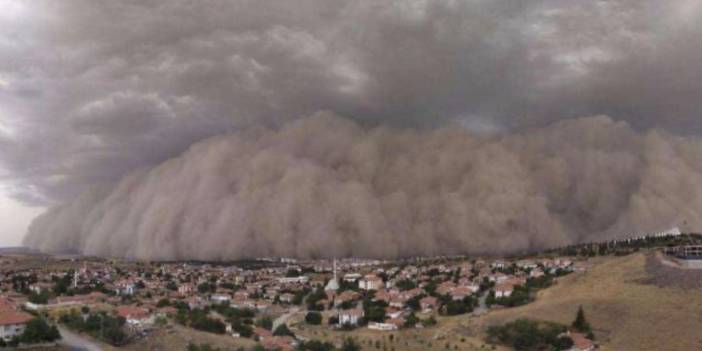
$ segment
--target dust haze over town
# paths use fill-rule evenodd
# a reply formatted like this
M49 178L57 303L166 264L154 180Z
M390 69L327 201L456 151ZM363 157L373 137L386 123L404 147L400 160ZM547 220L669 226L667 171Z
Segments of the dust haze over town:
M99 256L165 260L226 260L267 256L312 258L353 256L379 258L484 253L514 253L662 231L675 226L691 232L702 226L702 146L699 98L702 94L702 5L696 1L595 1L572 3L556 1L495 1L445 2L421 1L151 2L40 1L22 2L0 0L0 145L0 180L16 202L48 209L30 225L23 244L47 253L73 252Z

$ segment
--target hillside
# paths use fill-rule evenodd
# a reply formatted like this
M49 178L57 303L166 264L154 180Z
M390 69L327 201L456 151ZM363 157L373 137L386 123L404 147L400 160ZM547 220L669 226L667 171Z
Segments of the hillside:
M483 318L485 324L501 323L522 317L548 320L569 324L575 316L578 305L583 305L588 319L595 329L596 337L602 346L600 350L688 350L699 349L702 344L702 335L698 334L702 326L702 291L694 289L685 289L674 287L661 287L647 283L653 278L646 270L646 254L638 253L629 256L606 259L583 274L572 275L562 278L557 285L541 292L534 303L522 307L492 312Z

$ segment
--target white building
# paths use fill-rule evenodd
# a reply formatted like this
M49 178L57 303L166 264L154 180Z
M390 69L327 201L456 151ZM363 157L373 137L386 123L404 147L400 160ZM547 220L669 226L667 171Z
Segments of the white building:
M499 284L495 286L495 297L499 298L512 296L511 295L512 293L514 288L512 284Z
M364 278L359 280L359 288L363 290L378 290L383 288L384 287L384 283L380 277L373 275L366 275Z
M0 337L7 342L15 336L21 335L24 331L28 322L34 318L31 315L17 310L5 310L0 312Z
M114 292L118 295L133 295L135 294L137 289L135 284L131 282L119 282L116 287Z
M385 331L393 331L398 329L397 325L389 323L370 322L368 325L368 329L374 330Z
M340 311L338 317L339 325L357 325L364 314L363 309L356 309L344 310Z
M363 276L359 273L348 273L344 275L344 281L352 283L357 281Z
M303 284L308 282L309 281L309 277L305 276L298 276L296 277L282 277L278 278L279 283L284 284L298 283Z
M216 294L211 296L211 301L217 304L223 304L228 303L231 301L231 297L228 295L220 294Z

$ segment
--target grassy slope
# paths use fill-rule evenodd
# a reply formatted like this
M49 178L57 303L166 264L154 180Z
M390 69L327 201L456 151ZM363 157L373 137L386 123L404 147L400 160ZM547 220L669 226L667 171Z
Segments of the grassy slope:
M610 259L593 267L587 273L568 276L561 279L557 285L540 293L536 302L522 307L493 312L484 318L487 324L500 323L522 317L548 320L569 324L574 318L578 305L583 305L587 318L595 329L596 336L602 345L602 350L693 350L702 348L702 295L702 291L664 288L641 284L637 281L647 276L644 268L645 257L642 253L628 256Z

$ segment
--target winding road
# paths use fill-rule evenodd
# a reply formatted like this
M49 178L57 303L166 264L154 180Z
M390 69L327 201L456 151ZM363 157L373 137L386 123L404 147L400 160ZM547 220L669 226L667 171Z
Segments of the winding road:
M291 309L288 313L282 315L276 319L275 319L273 323L272 330L273 332L279 326L283 324L286 324L289 319L294 315L299 312L299 308L296 307Z
M103 350L101 346L85 337L71 331L63 327L59 326L58 328L62 338L58 343L58 344L66 347L73 351L101 351Z
M472 315L479 316L488 312L488 308L486 304L486 300L488 296L489 292L489 290L488 290L483 293L483 295L479 297L478 301L478 305L474 310Z

